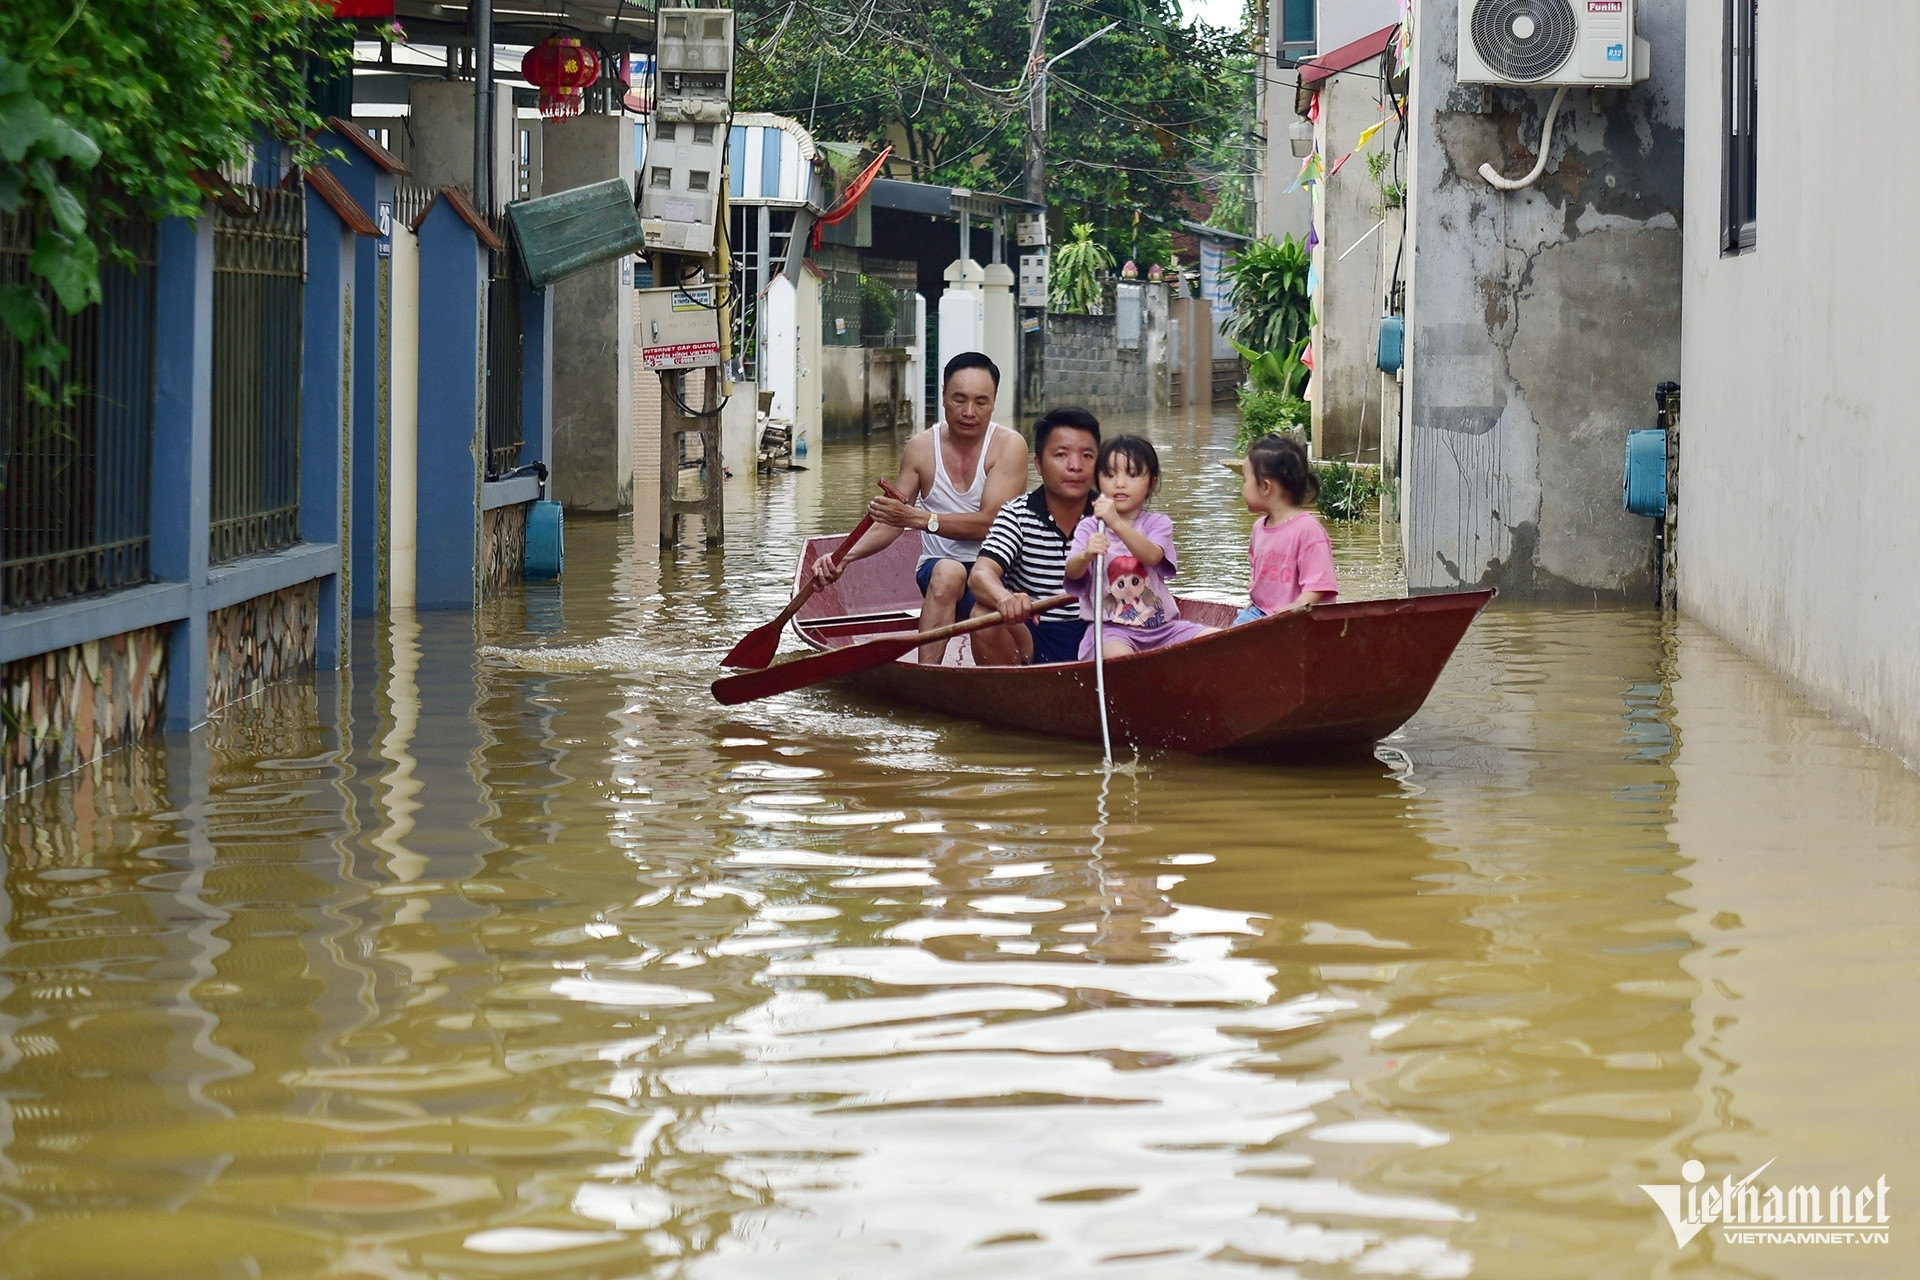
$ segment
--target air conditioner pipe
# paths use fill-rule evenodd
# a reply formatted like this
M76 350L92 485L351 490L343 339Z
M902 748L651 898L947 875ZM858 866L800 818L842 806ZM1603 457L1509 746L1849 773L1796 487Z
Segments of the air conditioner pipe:
M1491 186L1506 191L1522 190L1533 186L1543 174L1549 157L1553 133L1558 115L1568 92L1569 86L1562 85L1556 92L1549 107L1543 127L1542 138L1535 167L1524 178L1510 179L1497 172L1489 162L1479 168L1479 175Z

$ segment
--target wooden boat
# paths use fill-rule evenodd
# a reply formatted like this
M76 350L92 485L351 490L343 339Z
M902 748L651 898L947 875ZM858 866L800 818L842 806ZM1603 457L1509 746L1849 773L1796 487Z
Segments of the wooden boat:
M1223 630L1177 646L1108 661L1105 676L1113 741L1150 749L1267 754L1365 748L1395 731L1419 709L1467 628L1494 593L1484 590L1418 597L1333 603L1232 628L1233 606L1180 597L1182 616ZM886 700L1011 729L1094 742L1101 736L1092 662L1022 667L957 666L952 651L945 665L921 665L916 655L844 677L842 682ZM838 583L813 595L794 620L795 631L807 646L820 651L915 629L922 599L914 581L919 539L908 536L850 567ZM838 536L809 539L801 558L796 583L841 543Z

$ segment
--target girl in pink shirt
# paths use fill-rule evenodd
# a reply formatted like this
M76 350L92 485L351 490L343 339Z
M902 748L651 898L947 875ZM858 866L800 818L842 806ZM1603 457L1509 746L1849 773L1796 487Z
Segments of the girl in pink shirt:
M1303 447L1291 438L1270 434L1253 443L1243 464L1243 502L1257 517L1250 537L1251 604L1236 617L1236 624L1336 599L1337 584L1328 533L1307 508L1318 497L1318 485Z

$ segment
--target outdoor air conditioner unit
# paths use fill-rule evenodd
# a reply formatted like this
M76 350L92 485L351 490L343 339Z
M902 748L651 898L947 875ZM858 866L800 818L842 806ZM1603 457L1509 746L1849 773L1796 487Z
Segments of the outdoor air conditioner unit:
M1509 86L1625 86L1646 80L1650 73L1650 45L1636 34L1635 0L1461 0L1457 70L1458 83Z

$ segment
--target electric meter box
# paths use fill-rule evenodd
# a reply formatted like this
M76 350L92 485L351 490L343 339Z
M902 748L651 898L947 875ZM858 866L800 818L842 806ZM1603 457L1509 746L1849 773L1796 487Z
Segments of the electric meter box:
M1044 253L1021 255L1019 262L1018 287L1018 305L1024 307L1046 307L1048 302L1050 272L1048 256Z
M723 9L668 9L658 12L657 62L655 119L668 122L702 122L724 124L730 116L733 93L733 55L734 11Z
M720 291L715 284L637 290L639 315L637 339L644 367L653 370L675 370L720 366Z
M1045 211L1025 211L1016 215L1016 242L1023 247L1044 246L1048 243L1046 217Z
M639 176L640 194L639 207L647 248L703 254L713 251L719 192L725 180L727 128L724 122L669 122L657 118L649 123L646 150Z
M657 44L658 70L660 74L685 73L730 75L733 67L733 42L734 12L729 9L678 9L664 8L657 11L658 31Z

